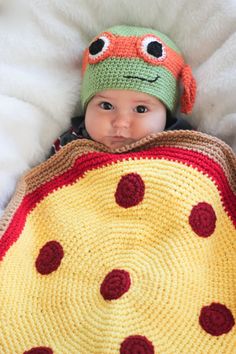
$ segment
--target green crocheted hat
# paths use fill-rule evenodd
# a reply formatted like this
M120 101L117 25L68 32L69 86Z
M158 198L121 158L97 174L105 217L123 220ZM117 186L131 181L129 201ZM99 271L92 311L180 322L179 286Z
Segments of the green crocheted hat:
M115 26L99 34L84 51L82 71L83 77L81 95L81 101L83 110L85 111L87 104L95 94L104 90L111 89L133 90L149 94L161 100L170 111L173 112L181 94L181 112L188 114L191 113L194 104L196 91L196 83L190 67L186 65L183 57L177 46L164 34L153 29L129 26ZM180 81L183 87L180 94Z

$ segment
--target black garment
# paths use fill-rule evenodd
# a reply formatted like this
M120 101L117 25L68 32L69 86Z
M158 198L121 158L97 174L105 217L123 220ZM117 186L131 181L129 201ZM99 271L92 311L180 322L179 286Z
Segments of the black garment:
M71 118L71 128L60 136L60 137L55 140L50 150L49 158L53 155L58 151L64 146L70 142L77 139L91 139L86 130L84 121L84 117L80 116L76 117Z
M84 118L83 116L79 116L77 117L73 117L71 120L71 128L60 136L53 144L50 151L49 157L53 155L58 151L64 146L70 142L77 139L91 139L91 138L86 130L85 125ZM186 121L181 118L177 118L172 116L168 111L167 114L167 118L165 130L192 130L192 128L190 124Z
M173 117L169 111L167 111L167 116L165 130L191 130L193 129L189 122L181 118Z

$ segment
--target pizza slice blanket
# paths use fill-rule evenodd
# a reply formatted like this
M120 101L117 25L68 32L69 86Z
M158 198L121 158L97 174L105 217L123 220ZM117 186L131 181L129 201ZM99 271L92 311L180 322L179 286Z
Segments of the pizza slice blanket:
M236 354L236 156L226 144L215 138L193 131L169 131L145 138L139 142L116 151L112 151L93 141L77 140L67 145L57 154L25 175L20 182L1 222L0 261L0 354L187 354L193 353L226 354Z

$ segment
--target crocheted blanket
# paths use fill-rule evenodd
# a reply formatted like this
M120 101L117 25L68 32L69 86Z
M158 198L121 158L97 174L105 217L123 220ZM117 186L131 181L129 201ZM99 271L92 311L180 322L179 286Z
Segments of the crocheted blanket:
M85 140L77 140L67 145L57 154L25 175L5 213L1 226L0 255L0 354L158 354L189 353L232 354L236 349L236 256L236 157L227 145L215 138L193 131L171 131L157 134L125 148L115 151L110 151L100 144Z

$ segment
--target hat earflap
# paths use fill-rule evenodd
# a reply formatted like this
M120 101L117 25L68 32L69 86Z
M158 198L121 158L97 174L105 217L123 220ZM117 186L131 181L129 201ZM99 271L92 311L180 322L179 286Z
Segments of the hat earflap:
M197 89L196 81L192 73L191 67L189 65L185 65L182 70L181 75L181 82L183 86L183 91L181 99L181 106L180 108L182 113L189 114L192 112L193 106L195 101L196 93L196 87Z

